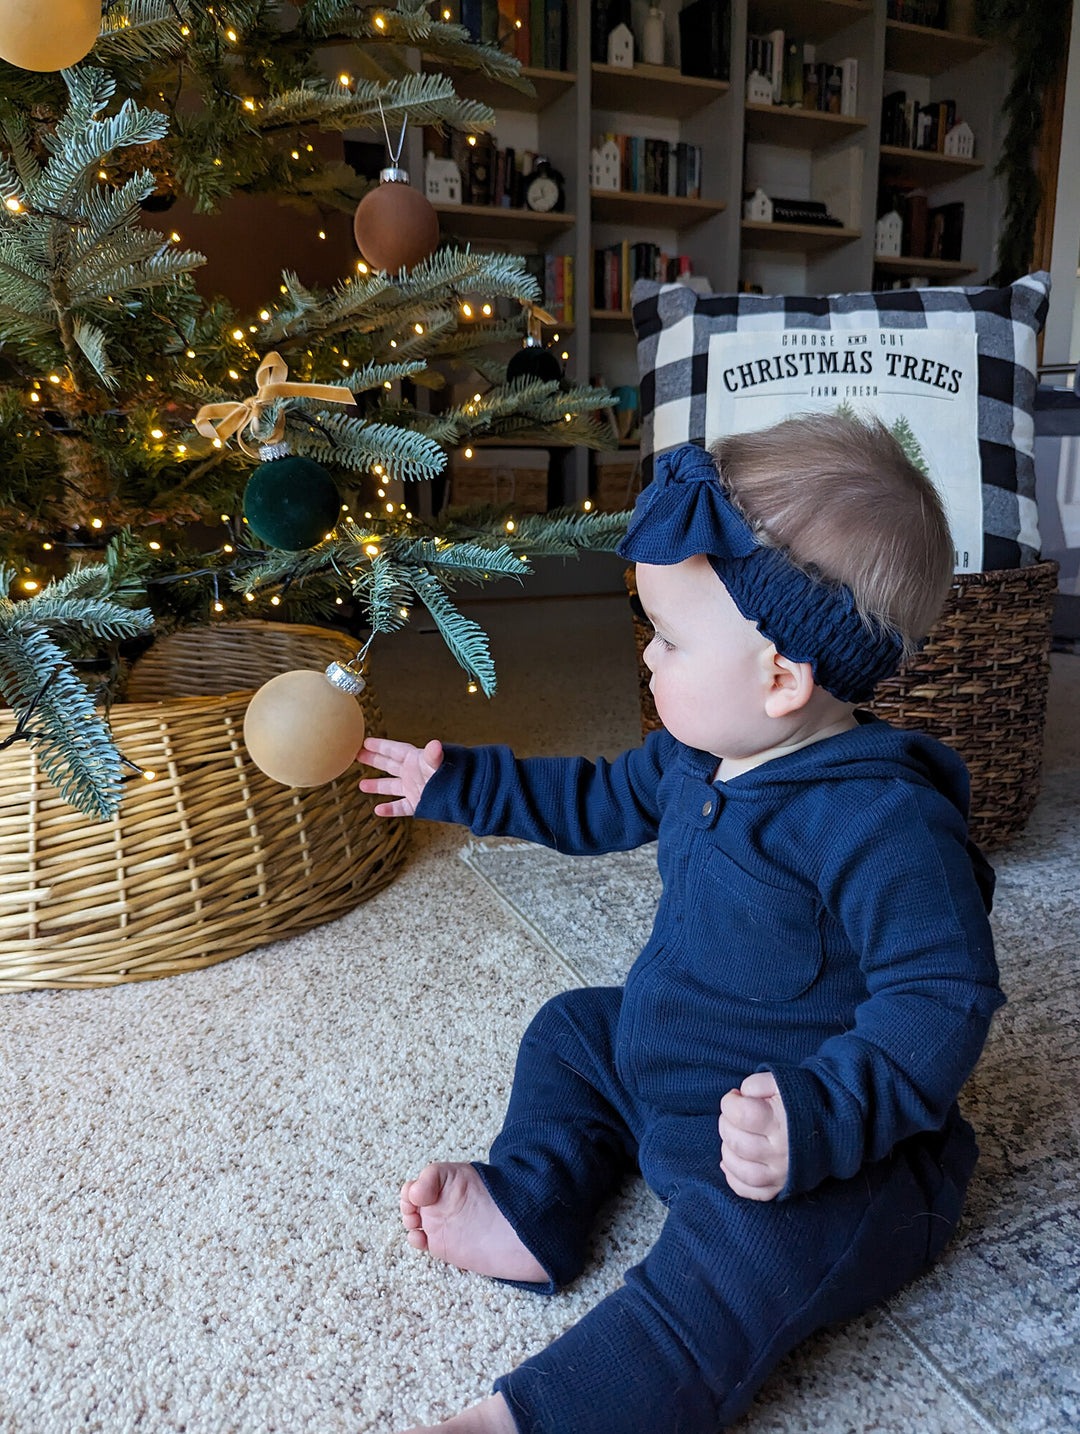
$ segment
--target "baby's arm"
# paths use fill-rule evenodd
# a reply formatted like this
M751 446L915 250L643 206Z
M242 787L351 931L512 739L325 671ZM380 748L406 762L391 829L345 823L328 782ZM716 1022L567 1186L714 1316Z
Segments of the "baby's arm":
M847 1178L909 1136L942 1128L983 1047L993 1012L1002 1002L986 909L966 846L966 829L958 811L935 791L898 785L841 826L823 863L818 882L826 907L839 920L859 955L867 990L851 1027L827 1039L814 1055L796 1064L768 1062L786 1112L790 1156L784 1197L812 1189L827 1177Z
M363 764L388 773L389 777L361 779L359 789L367 793L392 796L398 800L376 805L374 811L377 816L413 816L428 781L440 767L443 759L443 744L433 738L422 750L408 743L367 736L357 758Z

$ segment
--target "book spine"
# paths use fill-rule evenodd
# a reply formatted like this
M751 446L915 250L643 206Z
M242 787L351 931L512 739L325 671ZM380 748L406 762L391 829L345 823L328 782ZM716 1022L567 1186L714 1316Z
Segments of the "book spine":
M515 43L515 54L521 64L525 66L531 65L531 29L530 0L513 0L514 6L514 23L516 32Z
M574 290L574 256L570 254L562 255L562 262L564 289L564 297L562 317L562 323L573 323L575 295Z
M769 48L768 57L769 69L773 90L773 103L780 103L783 90L784 34L783 29L775 29L770 31L767 40Z
M853 117L857 114L858 90L858 60L852 57L843 59L841 66L842 74L841 107L841 114Z
M468 30L471 38L478 43L482 38L483 32L483 0L461 0L460 19L463 26Z

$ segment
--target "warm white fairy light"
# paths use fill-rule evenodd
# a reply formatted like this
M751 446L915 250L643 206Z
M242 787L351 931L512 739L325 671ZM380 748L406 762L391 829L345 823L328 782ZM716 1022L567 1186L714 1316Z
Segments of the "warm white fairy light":
M195 358L196 354L194 350L188 349L186 352L186 357L191 358Z
M149 769L142 770L142 778L147 781L154 781L156 778L156 771Z
M471 306L467 303L462 303L462 312L465 318L470 318L474 315Z
M300 156L299 151L294 150L290 153L293 160L299 160Z
M374 16L374 26L381 31L385 29L385 19L380 15Z
M155 540L152 540L147 543L149 548L154 551L161 551L161 544Z
M223 544L223 551L227 553L231 553L235 550L231 544Z
M365 551L368 555L373 557L378 555L380 550L377 544L373 543L365 544Z
M467 459L471 459L473 456L473 449L470 447L465 447L463 456Z
M155 439L160 439L164 437L164 431L159 428L155 428L151 430L151 436Z
M475 146L477 142L475 135L470 135L467 139L468 144L471 146Z
M239 372L231 367L228 371L228 376L235 380L239 379Z
M339 595L335 600L336 605L343 605L343 600Z
M25 590L32 592L38 589L39 585L35 580L24 580L22 585Z
M61 381L59 375L54 374L50 374L48 377L50 382L58 385Z
M213 606L213 610L219 613L224 611L224 606L219 600L214 602Z
M101 529L103 525L102 519L98 518L93 518L91 521L91 527L95 529Z
M98 178L102 180L107 179L107 173L104 169L98 170Z
M418 335L422 335L424 331L423 325L419 323L414 323L414 330Z
M389 390L393 387L391 381L388 380L383 382L384 389Z
M321 240L326 240L326 234L325 230L319 229L317 237Z
M351 76L346 73L342 73L339 77L339 83L344 87L348 87L351 83Z
M276 606L280 605L281 599L279 595L274 595L270 600L272 605Z
M40 395L35 391L31 391L29 396L31 402L36 403L40 403Z
M508 520L505 525L506 531L509 532L514 532L516 525L513 520Z
M584 505L584 510L588 512L592 510L593 505L591 500L585 500Z
M390 340L390 347L396 349L397 345L397 340Z
M381 498L385 498L386 496L385 489L380 487L377 491L377 496Z
M569 356L568 352L563 351L561 355L563 360L568 360Z
M474 682L470 682L467 687L467 691L471 694L475 694L478 690L478 685Z
M233 338L238 341L242 341L245 337L243 329L237 327L232 333Z
M255 100L248 98L243 101L244 107L251 112L255 111L256 107Z
M230 29L227 32L227 37L232 43L236 43L238 39L237 31Z
M490 316L492 313L492 307L490 303L485 303L482 308L482 311L485 316Z
M42 545L43 550L47 551L51 551L53 547L53 544L49 542L43 542Z
M255 601L253 593L245 593L245 600L251 602Z
M362 261L357 261L357 268L358 272L365 275L370 272L367 264Z
M16 198L12 196L5 201L6 206L11 212L16 213L20 212L21 208L21 202Z

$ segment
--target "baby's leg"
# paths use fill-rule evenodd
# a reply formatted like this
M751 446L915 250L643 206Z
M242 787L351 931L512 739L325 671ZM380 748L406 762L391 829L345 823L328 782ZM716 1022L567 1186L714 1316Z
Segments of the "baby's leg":
M594 1213L634 1165L637 1143L629 1125L635 1114L614 1071L614 1034L621 1002L621 988L600 988L567 992L542 1006L522 1039L506 1120L485 1165L430 1165L402 1189L401 1214L410 1243L458 1266L514 1282L556 1288L579 1274Z
M688 1181L675 1192L661 1237L644 1262L628 1272L626 1282L549 1347L495 1382L522 1434L675 1434L724 1429L746 1411L756 1391L782 1356L817 1328L852 1317L884 1299L928 1266L958 1216L963 1187L946 1179L936 1193L927 1182L927 1172L898 1155L845 1182L829 1181L811 1195L779 1203L744 1201L723 1187Z

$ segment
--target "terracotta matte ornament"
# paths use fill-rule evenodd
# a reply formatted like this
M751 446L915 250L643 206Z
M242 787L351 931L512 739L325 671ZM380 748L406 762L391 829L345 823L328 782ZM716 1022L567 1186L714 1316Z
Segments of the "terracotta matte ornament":
M320 786L341 776L353 763L363 743L365 724L362 708L355 698L333 684L322 671L301 669L280 674L262 685L250 700L244 720L244 740L253 763L270 778L286 786L305 787Z
M372 268L393 274L412 268L433 253L439 243L439 224L437 214L425 196L409 184L406 170L385 169L380 172L380 184L365 195L358 205L354 218L354 235L361 254Z

